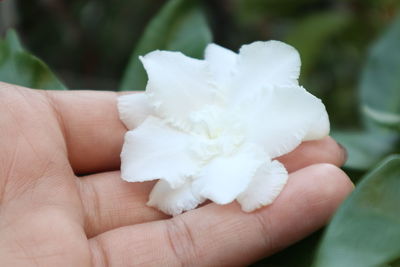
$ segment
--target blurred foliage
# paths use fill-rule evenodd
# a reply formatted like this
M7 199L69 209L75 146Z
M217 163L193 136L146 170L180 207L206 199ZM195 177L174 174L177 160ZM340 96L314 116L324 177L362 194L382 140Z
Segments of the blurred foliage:
M142 37L134 50L122 81L121 90L144 90L147 82L147 75L139 59L139 55L144 55L156 49L164 50L179 51L187 55L198 58L202 58L204 49L208 43L212 42L212 37L205 18L198 1L173 0L168 3L155 17L147 27Z
M96 89L106 89L110 90L118 87L124 69L128 61L132 48L139 38L147 22L162 5L166 1L142 1L138 0L124 1L65 1L61 0L47 1L24 1L8 0L0 3L0 9L9 1L16 3L16 22L14 26L20 34L22 40L32 53L42 59L56 71L69 88L83 89L87 88ZM9 9L6 13L10 13Z
M400 259L400 215L399 211L400 203L400 156L394 156L389 158L379 165L376 169L363 179L352 194L339 209L326 231L322 242L319 249L313 266L318 267L333 267L348 266L357 267L380 266L389 266Z
M399 50L400 46L400 13L399 15L384 35L371 49L369 58L365 66L361 81L360 89L362 109L368 118L384 126L392 126L400 131L400 96L399 92L400 88L400 54Z
M333 136L348 148L349 155L349 159L345 166L358 169L367 170L372 167L385 156L391 153L400 153L398 129L400 131L400 53L399 49L400 45L400 12L398 16L387 30L370 48L365 65L362 70L359 83L360 107L362 111L363 130L348 132L350 131L337 131L333 132Z
M9 27L16 28L30 52L23 49L14 31L10 31L0 43L0 80L35 88L50 89L61 89L66 88L42 61L31 54L38 56L51 66L69 87L75 89L144 89L146 77L137 57L155 49L179 50L193 57L201 57L204 46L213 39L217 43L235 51L243 44L258 40L279 39L294 45L300 52L303 64L301 82L308 90L323 100L330 116L334 136L348 149L349 157L345 170L357 184L356 190L337 212L324 235L320 231L277 254L253 265L282 267L291 266L400 266L399 236L400 224L398 216L400 180L400 156L391 156L376 168L377 163L390 154L400 153L400 13L396 20L395 16L400 7L400 1L396 0L207 0L175 0L123 1L73 0L36 1L9 0L0 2L0 34L4 34Z
M66 89L64 85L60 82L45 64L39 59L24 50L16 34L13 30L9 30L4 40L0 40L0 81L16 84L22 86L33 88L48 89Z
M300 19L297 23L288 33L285 41L295 47L301 52L302 62L301 73L302 71L302 77L307 77L312 69L313 66L318 60L323 53L323 50L319 49L334 36L343 31L351 22L351 17L347 12L334 10L330 11L319 12L315 14L312 14Z
M346 147L348 154L348 159L346 163L347 167L360 170L367 170L375 165L384 157L392 152L396 152L396 144L399 139L397 135L390 132L390 131L375 128L370 130L348 131L340 131L338 130L331 133L333 137Z

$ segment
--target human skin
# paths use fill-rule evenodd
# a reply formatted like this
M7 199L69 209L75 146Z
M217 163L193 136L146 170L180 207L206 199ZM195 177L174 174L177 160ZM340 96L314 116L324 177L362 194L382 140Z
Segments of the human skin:
M216 266L244 266L274 253L303 238L327 223L335 210L354 187L351 181L338 167L345 162L345 151L329 137L316 141L305 142L294 151L280 158L290 173L288 184L273 204L251 213L244 213L237 203L222 206L211 203L172 218L145 205L154 182L129 183L120 179L120 153L126 129L119 119L116 104L117 93L88 91L39 91L0 82L0 266Z

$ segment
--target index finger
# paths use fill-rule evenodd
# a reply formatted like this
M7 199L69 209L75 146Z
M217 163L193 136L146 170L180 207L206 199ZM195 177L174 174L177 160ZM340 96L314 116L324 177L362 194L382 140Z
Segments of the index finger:
M117 98L119 94L115 92L83 91L43 91L48 97L59 117L64 134L68 150L69 158L72 167L77 174L93 173L103 171L109 171L119 169L120 163L120 155L122 147L124 135L127 130L121 121L119 117L117 106ZM292 152L279 158L282 163L284 163L289 172L295 171L312 164L319 163L329 163L339 166L344 162L345 156L343 151L332 138L328 137L320 140L305 142Z
M118 94L114 92L86 91L43 91L48 97L59 118L60 124L64 134L67 147L69 160L74 171L78 174L90 173L102 171L119 169L120 161L120 154L126 129L122 122L120 121L116 104Z

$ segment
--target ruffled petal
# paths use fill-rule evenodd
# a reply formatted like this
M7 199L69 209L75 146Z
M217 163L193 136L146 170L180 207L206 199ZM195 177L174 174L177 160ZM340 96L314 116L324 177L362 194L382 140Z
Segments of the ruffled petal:
M237 199L241 206L243 211L250 212L263 206L271 204L276 198L282 190L286 183L288 178L288 174L284 166L278 161L274 160L274 161L262 164L256 173L251 182L245 191L240 194Z
M174 189L170 186L168 182L161 180L156 183L156 184L151 191L147 205L153 207L157 208L167 214L172 215L177 215L185 211L193 209L203 202L205 199L193 193L190 180L184 184L180 187Z
M329 134L330 129L330 125L328 116L327 112L323 112L320 117L319 119L315 120L316 121L312 124L303 140L304 141L317 140L321 139Z
M191 58L186 56L179 52L159 51L154 51L141 58L149 78L146 91L157 114L175 126L186 130L190 130L192 125L188 118L191 113L202 108L205 105L215 104L218 101L216 89L212 84L212 79L208 69L208 64L204 61Z
M184 183L187 177L194 175L198 170L198 160L192 156L188 146L193 142L192 137L167 125L159 119L150 115L139 127L126 133L123 147L121 155L121 174L123 179L130 182L138 182L159 179L166 180L174 189Z
M325 107L321 100L310 94L303 87L274 87L272 88L263 88L256 91L252 96L241 103L241 110L244 124L247 131L246 135L249 141L258 144L264 148L266 153L272 158L280 156L289 152L295 148L307 137L321 137L329 132L329 122ZM314 130L320 125L324 125L323 129L319 130Z
M226 87L230 81L232 77L237 60L238 55L230 50L215 44L209 44L205 50L205 60L208 62L210 71L213 76L216 86L222 87ZM226 88L220 88L223 89L228 89Z
M209 199L218 204L226 204L231 202L242 192L246 189L256 171L263 162L265 162L265 154L254 145L245 144L235 153L228 156L219 156L203 167L198 177L193 182L193 191L203 197Z
M234 93L233 98L240 99L249 92L252 92L258 88L262 87L278 85L283 86L293 86L298 85L298 79L300 72L301 63L299 54L296 49L291 46L279 41L270 41L264 42L259 41L246 45L242 46L239 53L236 74L232 81L232 86Z
M258 41L241 47L239 54L238 71L242 77L246 77L246 81L251 80L258 82L260 86L273 85L283 85L287 86L292 85L296 85L300 74L300 69L301 63L299 53L294 47L279 41L270 41L264 42Z
M154 109L149 105L149 100L146 94L142 93L132 93L134 94L123 95L118 97L117 105L119 113L120 118L128 129L134 129L140 124L150 115L154 115Z

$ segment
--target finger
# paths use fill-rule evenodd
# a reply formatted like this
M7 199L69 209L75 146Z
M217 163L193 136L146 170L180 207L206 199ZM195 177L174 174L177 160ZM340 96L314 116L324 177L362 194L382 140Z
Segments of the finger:
M63 128L69 154L69 158L72 166L76 173L81 174L109 170L114 170L118 168L120 164L120 154L122 146L124 134L127 130L120 120L116 105L116 98L118 94L114 92L78 91L42 91L48 97L59 117ZM345 158L343 151L332 138L328 137L322 140L305 142L294 151L280 158L285 164L289 171L293 171L317 162L321 162L331 163L338 166L342 165Z
M61 119L66 139L71 164L76 172L81 173L118 169L120 162L119 156L123 141L123 136L126 131L126 129L119 119L116 103L117 94L113 92L77 91L72 92L60 91L46 91L46 93L52 101L54 107ZM280 158L285 163L290 172L317 162L325 162L334 164L338 166L344 163L345 155L343 150L332 138L328 137L321 140L305 142L294 151Z
M310 141L304 142L292 152L282 156L277 159L284 164L287 169L289 173L303 168L310 165L320 163L328 163L332 164L336 166L342 166L345 162L347 158L347 153L345 149L337 143L334 139L328 136L320 140Z
M117 94L113 92L83 91L42 91L48 97L59 118L60 123L63 130L68 150L69 158L71 165L76 173L81 174L109 170L114 170L118 168L120 164L120 154L123 142L123 137L126 129L119 118L116 104Z
M352 184L346 175L335 166L327 164L310 166L291 174L288 185L283 192L273 204L253 213L243 213L236 203L230 205L222 206L211 204L170 219L132 226L124 227L112 230L90 239L94 266L140 266L144 265L159 266L174 266L178 265L193 266L239 266L248 264L260 258L271 254L300 239L324 225L337 207L353 188Z
M85 209L85 228L88 236L93 236L114 228L156 220L165 219L167 216L161 212L147 206L148 196L155 182L137 183L129 183L122 180L118 171L95 174L83 177L78 181L80 185L81 198ZM343 151L332 138L328 137L321 140L315 141L305 142L293 152L278 159L287 166L290 173L307 166L318 163L330 163L339 166L343 163L345 156Z
M84 209L85 225L85 231L88 237L92 237L108 230L123 226L157 220L164 219L170 217L159 211L146 205L150 191L154 185L155 181L139 183L131 183L121 180L120 171L109 172L91 175L77 179L77 181Z

